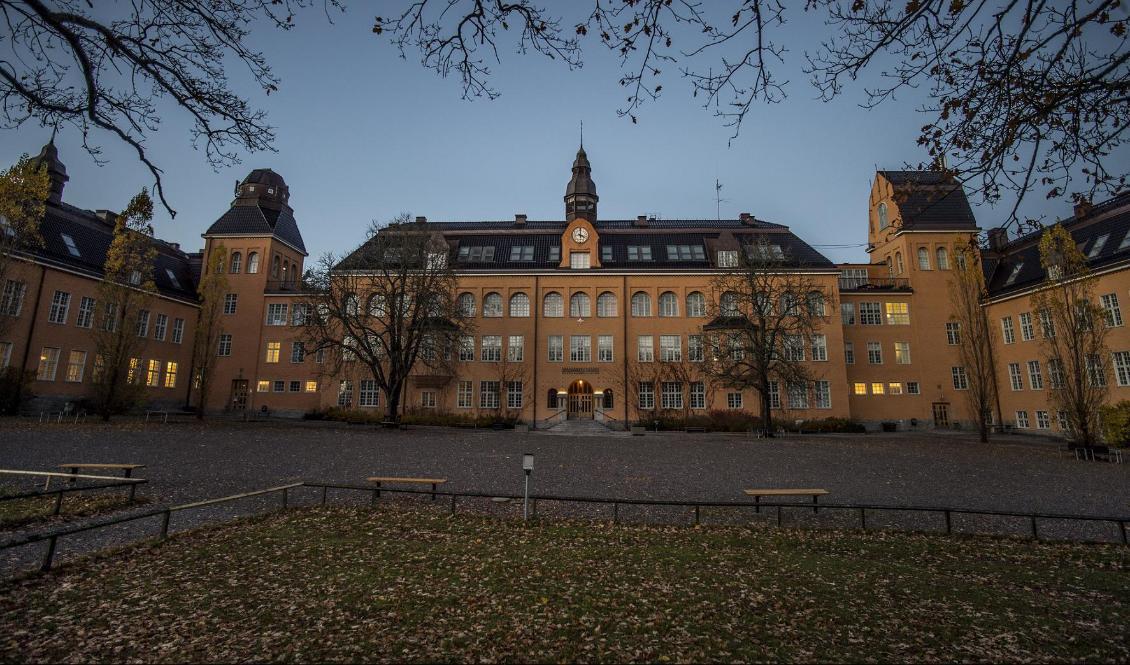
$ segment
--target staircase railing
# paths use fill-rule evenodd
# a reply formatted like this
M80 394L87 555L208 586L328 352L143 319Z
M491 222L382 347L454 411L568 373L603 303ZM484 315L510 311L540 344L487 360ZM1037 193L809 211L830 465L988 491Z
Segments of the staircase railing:
M548 429L567 420L567 410L564 408L560 408L556 413L544 419L535 421L535 429Z

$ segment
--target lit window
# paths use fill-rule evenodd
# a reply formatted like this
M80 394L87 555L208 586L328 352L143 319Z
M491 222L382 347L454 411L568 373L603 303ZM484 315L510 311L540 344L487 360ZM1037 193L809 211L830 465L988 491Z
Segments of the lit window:
M66 382L78 383L82 382L87 354L83 351L78 351L72 350L69 355L65 379Z
M853 386L853 391L855 395L867 395L867 383L857 382Z
M147 362L146 385L150 387L156 387L160 385L161 361L152 359Z
M885 385L881 382L873 382L871 385L871 393L874 395L881 395L885 394Z
M271 383L269 380L259 380L257 383L257 392L263 393L270 391Z
M178 362L170 361L166 363L164 387L169 388L175 388L177 382Z
M281 349L281 342L268 342L267 346L266 359L266 363L278 363Z
M909 318L908 303L900 303L890 302L885 304L886 314L886 323L889 325L909 325L910 321Z

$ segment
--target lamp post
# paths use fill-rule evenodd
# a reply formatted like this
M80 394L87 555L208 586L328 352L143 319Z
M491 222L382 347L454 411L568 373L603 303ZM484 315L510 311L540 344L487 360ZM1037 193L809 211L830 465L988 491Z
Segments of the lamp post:
M526 453L523 455L522 466L525 477L525 481L523 507L523 520L527 522L528 518L529 486L530 477L534 467L534 455L531 453Z

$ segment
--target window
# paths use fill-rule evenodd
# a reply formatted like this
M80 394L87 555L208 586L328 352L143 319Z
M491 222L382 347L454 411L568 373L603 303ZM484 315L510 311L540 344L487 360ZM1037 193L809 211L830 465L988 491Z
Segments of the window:
M1085 359L1086 368L1090 383L1094 387L1106 386L1105 371L1102 357L1096 354L1090 354Z
M659 339L660 341L660 360L666 362L678 362L682 361L681 337L678 335L661 335Z
M495 250L495 247L473 246L460 246L457 255L457 261L462 262L493 262Z
M436 408L437 401L436 392L432 390L424 390L420 392L420 406L423 408Z
M882 355L881 344L878 342L867 342L867 351L869 364L882 364Z
M338 406L347 407L347 408L352 406L353 393L353 385L351 381L347 380L342 380L339 382L338 397L337 402Z
M1021 331L1021 337L1022 341L1030 341L1034 339L1034 335L1032 321L1031 312L1024 312L1019 314L1019 318Z
M861 302L859 305L859 317L861 325L881 325L882 321L882 316L881 303L875 302Z
M380 395L376 380L372 379L364 379L359 382L358 407L375 407L379 406L380 400Z
M717 260L717 267L722 268L736 268L738 265L738 252L734 250L720 250L716 252Z
M251 252L248 254L247 267L247 274L256 274L259 270L259 254L256 252Z
M742 409L743 405L742 392L732 392L727 392L727 407L730 409Z
M585 318L591 316L591 301L589 295L583 292L574 292L570 298L570 317Z
M686 300L686 308L688 317L698 318L705 317L706 313L705 297L701 292L695 291L687 295Z
M654 393L654 384L650 381L642 381L638 383L638 390L639 408L649 410L655 408Z
M310 325L313 320L311 314L311 305L307 304L296 303L291 306L291 326L301 326Z
M955 390L968 390L968 380L965 367L961 366L956 366L951 368L952 379L953 385Z
M627 255L629 261L651 261L652 258L651 246L630 246L627 247Z
M927 271L931 269L928 250L924 247L919 247L917 251L918 266L919 270Z
M81 383L83 378L84 371L87 353L83 351L72 350L69 354L65 378L65 382L77 383Z
M759 243L752 243L745 246L746 255L752 260L762 262L780 261L784 259L784 253L781 245L761 242Z
M524 359L524 336L520 335L511 335L508 340L507 355L507 360L513 362L522 362Z
M768 383L769 391L769 396L770 408L775 409L781 409L781 403L779 385L775 380Z
M654 362L654 341L652 336L637 336L637 359L641 362Z
M563 317L563 298L561 294L556 292L552 292L545 295L543 302L543 315L546 317Z
M1092 259L1097 257L1101 252L1105 245L1108 239L1110 234L1106 233L1099 236L1094 240L1088 253L1087 256Z
M826 380L818 380L813 383L814 393L815 408L820 409L828 409L832 408L830 390L830 382Z
M689 392L689 407L692 409L705 409L705 384L701 381L695 381L690 383Z
M548 362L563 362L563 336L559 335L552 335L548 337Z
M1041 332L1044 338L1055 338L1055 326L1050 311L1047 309L1041 309L1039 312L1039 316L1041 328Z
M529 296L524 293L516 293L510 297L509 310L509 316L525 318L530 316L530 303Z
M220 334L218 342L217 356L226 357L231 355L232 339L232 334Z
M481 336L480 353L480 360L484 362L499 362L501 359L502 336L494 335Z
M590 269L590 252L570 252L570 269Z
M687 359L691 362L704 362L704 345L703 336L698 334L687 336L688 348Z
M1112 353L1113 363L1115 369L1117 386L1130 386L1130 352L1122 351Z
M81 255L72 236L61 233L60 235L69 253L75 257L81 257Z
M938 247L935 252L936 258L936 265L939 270L949 270L950 266L949 265L948 250L944 247Z
M743 345L742 340L738 335L732 335L728 337L729 353L730 360L741 361L744 357L744 353L745 349ZM801 351L803 354L803 346L801 346Z
M1015 341L1015 334L1012 316L1001 318L1003 340L1004 344L1013 344Z
M570 360L573 362L591 362L591 336L570 336Z
M271 326L286 326L288 322L287 310L288 312L288 305L284 303L282 304L275 303L273 304L268 304L267 309L266 325ZM357 312L356 297L351 295L353 306L351 312L355 316ZM349 304L346 309L349 310Z
M1011 390L1016 391L1023 390L1023 379L1021 369L1019 363L1009 363L1008 366L1009 377L1010 377Z
M1026 429L1030 427L1027 411L1021 410L1015 411L1016 419L1016 427L1022 429Z
M142 278L142 273L137 270L133 270L130 275L129 280L130 284L135 285L140 285Z
M50 323L65 324L68 315L70 298L70 293L56 290L54 293L50 307L48 320Z
M2 299L0 299L0 314L16 317L20 315L26 291L26 282L8 279L5 283Z
M530 245L526 245L520 246L516 245L511 247L510 256L510 261L533 261L534 257L534 246Z
M1027 362L1027 366L1028 370L1030 387L1031 390L1042 390L1044 386L1039 360L1032 360Z
M166 363L164 387L169 388L175 388L176 386L178 369L178 363L174 361L170 361Z
M141 310L138 312L137 327L137 337L146 337L148 330L150 312L147 310Z
M661 294L658 300L659 317L678 317L678 297L672 292L668 291Z
M790 382L787 387L788 395L788 401L790 409L805 409L809 408L809 400L807 387L804 382Z
M910 347L909 342L894 342L895 352L896 364L911 364Z
M484 295L482 314L485 317L490 317L494 318L503 316L503 308L501 295L495 292Z
M301 392L301 381L297 380L290 380L288 386L288 391L294 393Z
M601 292L597 299L597 317L613 317L617 316L617 302L616 297L612 292Z
M679 260L690 260L705 261L705 251L702 245L666 245L667 259L672 261Z
M856 395L867 395L867 384L862 382L857 382L853 384L853 393Z
M683 394L681 382L661 382L661 409L683 409Z
M897 274L903 274L904 270L905 270L903 258L901 252L895 252L895 263Z
M224 295L223 314L228 315L233 315L236 313L237 309L238 294L229 293Z
M1123 321L1120 311L1118 299L1115 293L1101 295L1100 300L1101 306L1104 311L1106 323L1107 327L1119 327L1123 325Z
M613 335L600 335L598 338L598 362L613 362Z
M801 361L805 361L805 350L803 338L799 335L786 334L783 338L782 346L784 359L791 362Z
M460 314L466 317L471 317L475 316L476 310L476 304L474 296L470 293L462 293L458 296L457 305ZM373 302L378 296L374 296L373 300L370 301L370 315L373 315ZM383 303L377 303L381 305L378 309L383 310Z
M1061 359L1051 357L1048 361L1048 382L1051 389L1062 389L1066 380Z
M946 337L948 345L960 345L960 322L946 322L945 327Z
M885 202L880 202L877 207L877 215L880 230L886 229L889 226L887 206Z
M601 258L602 262L609 262L613 261L613 247L609 245L601 245Z
M1050 419L1048 411L1038 410L1036 413L1036 421L1038 429L1050 429Z
M156 316L154 328L154 339L157 341L164 341L166 335L168 324L168 317L164 314L157 314Z
M812 360L815 361L827 361L827 342L826 335L820 334L812 336L811 348Z
M1014 283L1025 265L1022 260L1014 266L1006 279L1004 283L1006 286Z
M795 316L798 312L798 306L796 294L791 293L786 293L781 295L780 300L780 310L782 315ZM733 304L729 307L723 307L724 311L729 311L731 316L737 314L736 308L737 294L727 293L722 295L724 300L730 295Z
M240 252L232 252L230 259L230 273L235 274L240 273L242 264L242 256Z
M547 257L547 261L554 263L558 263L560 260L561 252L561 248L559 245L549 246Z
M611 410L614 405L614 397L612 389L605 389L603 393L603 408L606 410Z
M909 325L910 323L908 307L908 303L885 303L886 315L886 323L889 325Z
M811 291L807 294L806 303L807 310L810 316L820 317L824 317L826 312L824 296L820 291Z
M150 387L158 387L160 383L161 362L157 360L152 359L147 362L146 385Z
M472 408L473 404L473 383L470 381L464 381L462 380L458 382L457 391L457 408Z
M651 317L651 302L648 294L641 291L633 294L631 300L631 315L634 317Z
M11 356L13 345L9 342L0 342L0 369L2 369L10 366L11 360Z
M840 307L841 311L841 320L843 325L853 325L855 322L855 307L854 303L841 303Z
M268 380L258 380L256 387L257 392L269 392L271 387L271 382Z
M281 342L267 342L266 363L278 363L281 349Z
M855 364L854 350L854 346L852 342L845 342L844 346L845 364Z
M290 360L291 363L300 363L304 362L305 354L305 349L304 342L300 341L294 341L292 344L292 350Z
M278 255L273 257L271 272L271 277L277 280L280 276L280 259Z
M1066 411L1060 410L1056 414L1057 426L1062 430L1068 430L1068 423Z
M84 328L91 328L93 325L93 316L95 308L95 299L83 296L81 299L76 321L76 326Z
M871 385L871 395L885 395L885 384L881 382L872 382Z
M906 382L906 390L907 394L916 395L920 394L920 386L918 382Z
M523 382L519 381L507 381L507 409L521 409L523 406Z
M498 409L500 405L500 381L480 381L480 408L491 409Z

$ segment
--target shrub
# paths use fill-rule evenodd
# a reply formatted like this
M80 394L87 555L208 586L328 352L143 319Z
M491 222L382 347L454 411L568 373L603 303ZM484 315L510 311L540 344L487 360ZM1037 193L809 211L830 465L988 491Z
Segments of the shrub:
M34 396L30 389L36 373L32 371L22 371L16 367L10 366L0 370L0 415L18 415L22 406Z
M1114 404L1101 407L1100 413L1103 437L1107 444L1125 448L1130 442L1130 401L1122 400Z
M427 425L470 428L474 427L487 428L499 423L512 428L519 420L514 416L497 416L490 414L477 416L470 414L456 414L419 409L410 411L401 417L400 422L407 425ZM343 422L354 424L378 424L383 423L386 415L384 411L357 410L332 407L324 410L313 410L306 413L303 419L312 420L323 420Z

